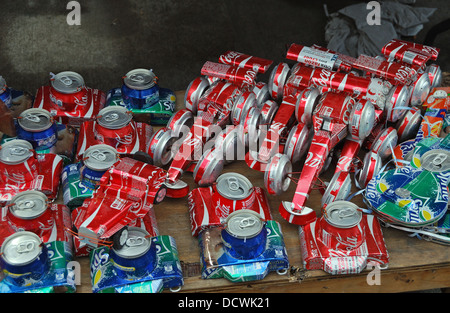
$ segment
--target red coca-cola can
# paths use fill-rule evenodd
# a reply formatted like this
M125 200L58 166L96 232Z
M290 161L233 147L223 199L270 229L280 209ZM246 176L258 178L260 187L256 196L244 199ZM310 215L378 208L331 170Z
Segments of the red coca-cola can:
M270 99L270 93L268 87L268 85L264 82L260 81L256 83L255 86L252 91L255 93L256 97L257 106L260 107L267 101Z
M11 200L8 206L9 211L8 213L8 217L15 231L29 231L41 236L44 231L51 231L54 224L54 219L48 204L48 199L46 195L39 191L33 190L28 190L16 194Z
M362 212L356 204L346 201L336 201L329 204L325 209L322 216L319 220L319 238L324 244L324 245L333 250L341 250L345 251L352 250L360 246L364 242L365 238L364 228L358 227L362 219Z
M310 143L312 138L312 131L306 124L301 123L294 126L290 131L285 143L284 148L284 154L288 156L292 164L296 164L309 148Z
M225 64L231 65L247 69L254 71L258 73L265 73L271 65L272 65L273 61L266 59L249 55L234 51L227 51L219 57L219 62Z
M290 178L289 176L292 171L292 164L287 155L279 153L277 153L271 158L269 166L265 169L264 181L266 189L269 193L275 195L279 195L286 191L289 187L290 183Z
M182 198L188 195L190 189L189 185L185 182L181 180L179 180L174 183L173 184L167 181L166 180L165 184L167 188L166 196L170 198Z
M282 98L283 96L283 91L286 80L290 71L289 65L286 63L279 63L272 71L269 77L268 81L268 85L269 91L271 95L274 100L278 100Z
M251 183L246 177L238 173L231 172L222 174L218 177L216 182L213 186L214 192L212 196L212 206L218 208L232 208L232 212L242 209L251 209L255 201L256 196L253 185Z
M442 70L440 66L436 64L430 64L426 69L425 71L428 75L430 82L432 88L440 87L442 83Z
M278 103L273 100L270 100L270 99L263 103L260 113L262 117L261 121L261 125L269 125L271 124L276 113L279 107Z
M36 178L38 174L38 164L36 154L32 147L31 143L27 141L19 139L15 139L2 144L0 151L0 177L4 183L21 184Z
M417 73L416 71L409 67L398 63L377 59L377 58L365 55L359 55L358 58L354 64L354 68L374 74L375 76L386 80L395 85L399 84L409 84Z
M204 77L198 77L191 81L186 90L185 95L184 102L186 109L190 110L193 114L197 113L198 104L199 100L205 92L210 86L208 79Z
M50 93L50 98L53 104L59 109L65 111L73 111L77 105L86 103L87 97L88 92L85 85L83 77L79 74L74 72L68 71L64 71L52 76L50 79L51 84Z
M231 122L235 125L243 124L243 121L247 114L250 109L250 108L258 106L257 105L256 96L254 92L252 91L244 91L237 99L232 109L230 119L231 117Z
M195 166L193 173L194 181L200 186L208 186L213 184L217 179L221 173L223 169L225 161L222 155L214 147L204 152L202 156Z
M402 119L398 121L396 126L398 138L398 142L403 142L409 139L415 138L420 127L422 120L421 109L418 107L411 107L406 113Z
M397 145L398 137L396 129L392 127L387 127L379 133L379 134L372 144L371 151L378 154L383 160L390 156L393 148Z
M295 93L294 90L303 90L311 85L311 78L313 74L315 69L313 67L309 66L300 63L296 63L291 70L288 78L284 86L292 89L286 90L286 92L291 93Z
M317 123L314 119L321 120L319 119L324 119L330 122L348 124L350 119L351 110L355 104L355 99L345 93L327 92L320 99L313 113L313 120L315 129L317 127Z
M297 99L295 111L295 115L298 122L310 126L312 123L312 118L314 110L317 104L320 99L321 95L318 89L313 87L308 87L299 94L297 95Z
M357 175L357 181L360 188L365 188L371 179L377 175L382 167L382 160L380 156L376 153L372 151L368 151L363 160L363 166Z
M390 122L396 122L403 117L407 110L408 110L411 93L409 86L405 85L397 85L392 88L387 97L385 105L386 119Z
M235 66L207 61L203 66L201 70L201 74L204 75L215 77L226 80L240 87L253 87L255 84L255 80L257 72L249 69L242 68Z
M150 139L148 153L152 159L154 165L162 167L168 164L172 160L174 153L172 150L173 146L178 138L178 136L173 135L173 131L171 129L164 127L155 132Z
M431 85L430 81L429 76L427 73L423 72L417 75L417 78L412 85L410 102L412 106L417 106L423 104L431 90Z
M366 138L370 133L374 126L375 122L375 111L374 107L370 101L366 100L361 100L354 105L350 115L349 124L349 128L352 138L358 140L362 140Z
M326 207L331 203L335 201L341 200L345 200L351 192L351 179L350 172L346 171L335 172L335 173L329 183L322 197L321 202L322 208Z
M339 69L338 55L330 52L316 49L293 43L289 48L287 52L286 58L292 60L315 67L327 69L332 70ZM348 69L344 68L346 70Z
M198 105L198 109L197 115L200 115L199 112L206 112L211 104L215 105L219 109L224 113L231 112L232 109L237 99L243 92L239 87L230 82L220 80L213 83L200 99Z
M193 112L187 109L182 109L178 111L169 119L169 120L166 127L172 131L173 136L177 137L178 138L183 135L183 129L184 127L184 130L189 130L192 126L194 123L194 117ZM187 133L184 134L185 136Z
M100 111L97 117L94 130L96 139L106 144L116 148L120 145L131 145L135 139L133 135L132 118L132 114L125 107L119 106L108 106Z
M436 60L439 54L439 49L434 47L419 44L398 39L391 39L386 45L382 47L381 52L388 58L397 60L404 63L410 64L418 68L423 67L428 60Z

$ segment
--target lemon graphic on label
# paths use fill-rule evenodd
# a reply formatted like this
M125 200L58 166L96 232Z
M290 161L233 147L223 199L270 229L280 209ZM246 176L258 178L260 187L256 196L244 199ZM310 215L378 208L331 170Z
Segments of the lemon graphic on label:
M99 270L95 273L94 277L93 284L95 287L101 279L103 275L102 276L102 272L103 271Z
M412 162L411 162L414 167L419 168L421 167L421 159L418 157L413 157Z
M377 183L377 188L379 192L384 193L388 188L388 187L385 183L381 182L378 185Z
M421 215L424 220L427 221L431 220L433 216L431 212L426 208L423 208L422 212L421 210Z
M411 202L411 200L409 199L402 199L404 200L399 200L398 205L398 206L402 208L409 205Z

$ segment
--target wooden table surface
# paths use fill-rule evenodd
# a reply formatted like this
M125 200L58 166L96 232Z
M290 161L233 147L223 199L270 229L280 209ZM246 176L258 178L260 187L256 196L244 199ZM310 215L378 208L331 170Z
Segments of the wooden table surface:
M381 271L379 284L368 284L367 279L370 269L359 274L349 275L332 275L320 270L307 270L303 269L298 232L298 226L289 223L283 219L279 213L278 208L281 201L292 201L296 185L293 181L288 190L280 196L268 195L273 218L281 224L290 265L290 271L285 275L280 275L274 272L269 273L263 280L241 283L233 283L223 278L205 280L200 277L200 250L197 239L191 235L187 198L177 199L166 198L163 202L154 207L158 226L161 235L171 235L175 240L178 248L179 256L183 268L184 284L180 292L251 293L295 293L305 292L309 293L330 292L398 292L422 290L450 287L450 250L448 246L409 237L408 233L390 228L383 228L384 237L390 259L388 268ZM223 172L235 172L245 175L255 186L264 187L264 173L249 168L244 161L237 161L226 166ZM81 285L77 286L77 293L92 293L89 269L89 261L87 257L75 258L81 265ZM319 217L321 193L317 190L313 190L307 205L315 209ZM192 174L186 173L182 179L190 185L192 189L197 187L192 178ZM181 109L185 93L181 91L176 93L177 99L177 109ZM364 207L361 194L351 200L359 205ZM320 177L326 181L330 179L331 173L326 173ZM332 163L330 169L335 171ZM295 166L301 168L301 163Z

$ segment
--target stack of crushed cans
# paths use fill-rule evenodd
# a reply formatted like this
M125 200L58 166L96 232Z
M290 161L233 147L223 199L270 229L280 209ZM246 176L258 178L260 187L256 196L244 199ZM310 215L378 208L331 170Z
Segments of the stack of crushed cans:
M0 234L0 292L75 292L75 271L70 265L74 257L89 257L93 292L160 292L165 289L178 290L184 283L175 239L169 235L160 235L154 209L167 197L185 200L189 211L192 237L198 238L202 278L224 278L236 282L264 279L270 271L285 275L290 267L280 223L274 220L268 198L286 193L295 176L294 167L301 170L292 200L279 203L279 213L286 222L297 225L305 269L320 269L332 274L360 273L370 263L386 268L390 261L381 226L392 227L441 244L450 244L450 217L447 212L450 169L450 137L441 135L450 124L446 114L450 103L449 89L442 88L440 67L430 63L438 58L439 49L395 39L386 44L378 57L361 56L354 58L317 46L308 47L293 43L287 50L286 59L269 70L274 61L229 50L215 60L205 62L198 76L187 87L182 110L175 111L175 93L159 86L157 76L149 69L133 69L123 77L123 85L106 93L86 86L82 75L72 72L51 73L49 85L39 88L35 97L8 87L4 79L0 79L3 126L0 154L0 199L2 207ZM264 187L256 187L242 174L223 171L233 161L244 161L243 165L264 174ZM318 187L322 194L321 204L307 204L310 193ZM192 189L181 178L190 172L197 187ZM360 193L367 207L361 208L350 200ZM324 171L334 174L329 182L320 184ZM268 82L259 81L258 76L269 74ZM56 204L60 191L63 204ZM329 168L337 158L335 170Z

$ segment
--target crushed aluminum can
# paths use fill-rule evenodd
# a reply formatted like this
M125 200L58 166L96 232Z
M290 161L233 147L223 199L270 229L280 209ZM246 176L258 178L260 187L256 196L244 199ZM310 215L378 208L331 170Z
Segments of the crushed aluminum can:
M422 119L421 112L420 108L416 107L411 107L411 109L407 110L405 114L402 119L397 122L396 126L398 138L398 142L400 143L410 139L414 138L419 130Z
M209 186L213 184L217 179L223 170L225 161L220 152L213 147L204 152L201 158L197 163L195 168L193 172L194 181L200 186Z
M89 147L83 154L83 166L80 170L80 179L83 185L91 189L95 189L104 173L112 166L118 161L118 153L112 146L100 144Z
M273 100L269 99L262 104L261 109L261 117L262 115L261 125L269 125L271 124L276 113L279 107L279 105Z
M257 106L261 108L262 105L271 98L269 91L268 86L265 82L260 81L256 83L255 86L252 91L254 92L256 96L256 100Z
M202 67L201 72L202 75L210 76L219 78L230 82L240 87L252 87L256 84L255 80L257 72L253 70L225 64L217 63L206 61Z
M440 87L442 83L442 70L440 66L436 64L430 64L426 69L425 71L428 75L432 89L435 88Z
M237 99L232 109L230 118L233 125L236 125L243 124L243 121L247 115L248 111L253 107L257 107L256 97L255 93L252 91L244 91Z
M273 61L266 59L249 55L234 51L228 51L219 56L219 62L225 64L231 65L247 69L254 71L258 73L265 73L271 65L272 65Z
M173 157L173 153L172 151L173 145L177 138L173 136L173 130L166 128L162 128L154 133L150 139L149 154L153 161L153 164L160 167L167 165L171 161Z
M351 192L351 181L350 172L340 171L335 173L332 178L328 184L322 197L321 202L322 209L326 207L331 203L335 201L341 200L345 200Z
M378 174L383 166L382 161L380 155L372 151L370 151L365 154L363 161L363 167L357 175L357 181L360 187L362 188L366 187L370 180Z
M186 90L184 101L184 102L186 109L190 110L193 114L197 113L199 99L202 97L205 92L210 86L209 82L206 78L202 77L197 77L189 84Z
M180 138L184 135L183 130L191 128L194 122L194 116L192 112L190 110L186 109L182 109L178 111L169 119L169 120L166 127L172 131L173 136Z
M290 182L289 174L292 172L292 164L287 155L278 153L272 157L268 166L265 171L264 177L264 181L266 189L269 193L275 195L279 195L286 191L289 188Z
M447 212L448 202L448 189L447 184L450 172L439 172L435 173L422 169L417 169L410 166L403 167L381 172L369 182L365 190L364 196L370 209L382 219L396 225L401 225L409 227L420 227L432 224L438 221Z
M431 85L430 80L428 74L424 73L419 73L416 80L415 81L412 86L411 92L411 96L410 100L411 106L415 106L422 105L423 103L427 98L431 90Z
M319 90L313 87L308 87L299 94L297 95L297 99L295 110L295 115L298 122L308 125L308 126L312 124L312 119L313 113L321 96Z
M49 112L47 110L35 108L30 108L21 113L18 119L17 138L29 141L33 145L33 149L37 151L49 149L55 145L58 139L57 126Z
M279 63L272 71L268 80L268 85L269 91L272 97L275 101L280 100L283 96L283 92L284 86L290 70L289 65L286 63Z
M286 154L290 160L292 164L296 164L309 148L310 142L311 142L313 133L311 129L304 124L301 123L294 126L290 131L285 143L284 150L284 154Z
M392 88L387 97L385 108L386 114L386 119L390 122L396 122L404 116L408 110L410 103L411 91L409 86L403 85L397 85Z
M383 160L389 157L392 153L392 151L397 144L398 137L396 129L392 127L388 127L381 131L375 139L371 147L371 151L378 154Z
M363 100L358 102L354 105L350 115L348 126L349 128L349 132L353 139L359 140L363 140L369 135L373 128L375 123L375 112L374 107L372 103L366 100Z

